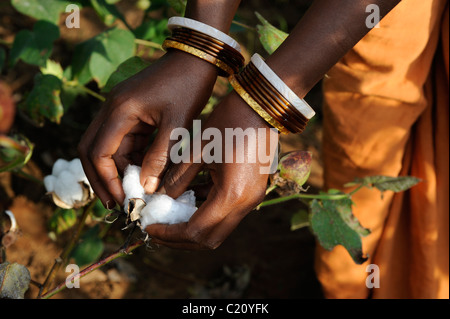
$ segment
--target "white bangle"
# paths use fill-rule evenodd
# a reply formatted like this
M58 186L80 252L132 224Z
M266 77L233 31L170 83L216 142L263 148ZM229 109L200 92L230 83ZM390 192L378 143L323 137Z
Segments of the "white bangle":
M208 35L228 45L233 48L239 52L241 51L240 45L232 38L223 32L215 28L201 22L192 19L181 17L173 17L169 18L167 27L171 30L176 27L183 27L191 29Z
M254 65L260 72L274 87L283 97L287 100L302 114L309 120L315 115L315 112L304 99L300 99L276 74L265 62L259 54L256 53L252 56L251 61Z

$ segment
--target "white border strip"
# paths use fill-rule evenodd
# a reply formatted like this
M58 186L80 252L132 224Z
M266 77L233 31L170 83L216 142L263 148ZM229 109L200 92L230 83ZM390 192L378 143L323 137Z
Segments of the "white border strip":
M173 17L169 18L167 27L171 30L176 27L183 27L191 29L206 34L223 42L232 47L237 51L241 52L240 45L232 38L223 32L215 28L201 22L192 19L181 17Z
M251 61L255 66L261 73L279 92L281 94L301 113L309 120L315 115L315 112L304 99L300 99L276 74L265 62L261 56L257 52L252 56Z

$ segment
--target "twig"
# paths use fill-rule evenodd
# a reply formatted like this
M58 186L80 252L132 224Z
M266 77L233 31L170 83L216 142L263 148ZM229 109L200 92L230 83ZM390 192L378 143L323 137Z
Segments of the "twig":
M162 46L159 44L158 43L145 40L140 39L136 39L133 41L137 44L143 45L149 47L161 50L163 50Z
M41 283L34 281L36 280L30 279L30 283L36 286L40 289L41 289L42 285Z
M12 171L13 173L31 181L39 184L43 185L43 181L30 174L27 173L20 169L18 170L14 170Z
M59 257L55 259L55 262L52 267L48 275L39 292L38 297L47 292L61 266L66 262L72 251L79 239L87 218L91 209L95 203L95 199L91 203L83 208L83 213L79 223L76 231L74 235L68 244L67 244L62 253Z
M97 269L118 258L129 255L132 251L141 246L144 245L144 241L141 240L129 246L124 250L120 249L114 253L103 259L87 267L77 274L75 273L67 278L64 282L58 285L50 291L37 298L44 299L48 299L66 288L66 281L72 281L77 275L80 279L85 276Z
M84 91L88 94L96 98L102 102L105 102L106 100L106 98L105 97L90 89L82 85L78 86L78 87Z
M256 28L254 27L249 26L243 23L239 22L235 20L232 20L232 24L234 24L238 26L240 26L244 28L252 31L256 31Z
M278 198L277 198L270 200L264 201L257 207L262 207L276 204L280 203L294 199L311 199L332 200L337 200L344 199L349 197L349 194L322 194L324 195L319 194L313 195L315 194L295 194L287 196Z

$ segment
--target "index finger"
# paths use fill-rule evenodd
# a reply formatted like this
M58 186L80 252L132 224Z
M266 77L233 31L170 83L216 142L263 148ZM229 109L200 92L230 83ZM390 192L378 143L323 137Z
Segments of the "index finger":
M120 179L119 178L118 171L113 156L117 151L124 137L133 127L139 123L139 118L132 116L126 116L116 109L115 108L99 129L94 139L89 152L89 158L101 182L107 190L115 199L121 205L125 197Z

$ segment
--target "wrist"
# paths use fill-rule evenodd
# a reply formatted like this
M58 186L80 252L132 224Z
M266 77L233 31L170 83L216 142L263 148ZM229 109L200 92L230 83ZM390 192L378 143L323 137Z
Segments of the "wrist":
M215 66L210 63L190 54L183 51L177 50L170 50L162 57L173 61L177 61L177 69L184 73L191 75L200 81L215 83L216 79L218 75L218 70Z

